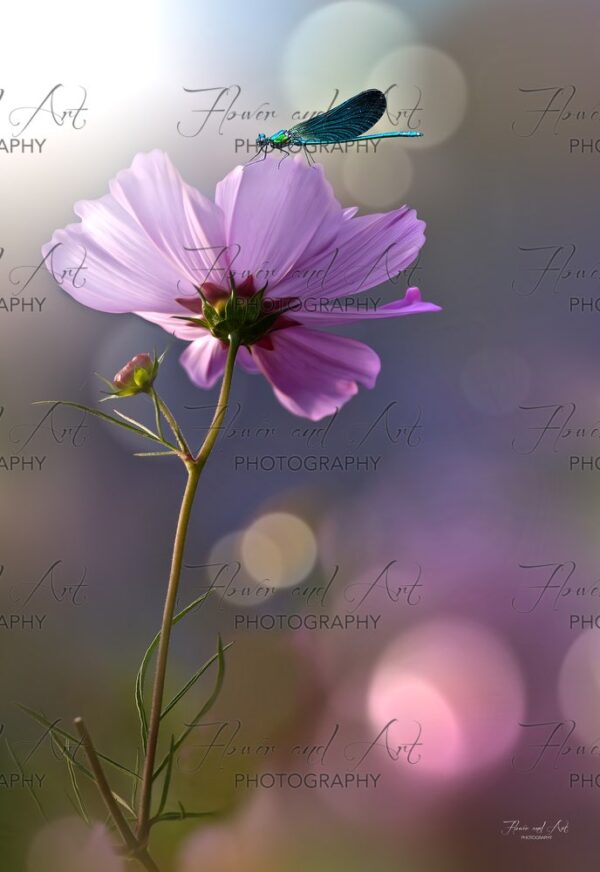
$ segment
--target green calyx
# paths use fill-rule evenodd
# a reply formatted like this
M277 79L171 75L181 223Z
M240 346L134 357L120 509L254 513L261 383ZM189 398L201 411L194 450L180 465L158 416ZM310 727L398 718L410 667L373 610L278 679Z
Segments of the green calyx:
M108 385L110 391L104 399L122 398L136 395L142 393L151 393L156 378L165 353L158 357L154 354L143 353L135 356L110 380L106 379L98 374L101 379Z
M229 342L231 337L235 336L237 342L241 345L249 346L258 341L270 331L282 313L282 309L275 311L266 309L264 303L265 286L252 295L239 295L231 275L230 277L230 294L217 301L211 303L199 288L199 293L202 298L202 317L184 317L188 323L197 325L209 330L219 340Z
M119 389L116 392L118 396L129 396L144 392L148 392L152 386L155 379L157 370L153 367L151 370L147 370L142 367L138 367L133 370L131 377L129 386L125 388Z

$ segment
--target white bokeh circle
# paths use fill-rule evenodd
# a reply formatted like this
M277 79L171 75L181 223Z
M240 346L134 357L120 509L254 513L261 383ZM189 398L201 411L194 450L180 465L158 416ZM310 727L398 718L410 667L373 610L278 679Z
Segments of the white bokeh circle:
M401 12L384 3L361 0L341 0L323 6L310 13L299 23L286 45L282 57L283 82L289 97L297 108L306 111L323 107L323 100L332 99L336 88L341 90L337 104L368 87L367 81L370 69L382 53L415 37L410 20Z
M368 78L368 85L386 91L388 99L388 128L401 130L409 127L420 130L424 136L414 140L402 140L410 149L422 149L438 145L454 134L464 119L468 103L468 88L465 76L457 62L446 53L431 46L414 44L402 46L388 53L374 65Z

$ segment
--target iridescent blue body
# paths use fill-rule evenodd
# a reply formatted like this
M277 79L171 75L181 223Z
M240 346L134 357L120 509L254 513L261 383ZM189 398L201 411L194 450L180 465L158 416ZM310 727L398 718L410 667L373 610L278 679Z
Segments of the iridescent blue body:
M382 116L387 106L385 94L377 89L370 89L355 96L328 111L287 129L280 130L270 136L260 133L256 139L257 154L265 153L270 149L283 151L287 156L289 147L303 147L317 145L356 142L386 138L419 138L423 133L413 130L365 134Z

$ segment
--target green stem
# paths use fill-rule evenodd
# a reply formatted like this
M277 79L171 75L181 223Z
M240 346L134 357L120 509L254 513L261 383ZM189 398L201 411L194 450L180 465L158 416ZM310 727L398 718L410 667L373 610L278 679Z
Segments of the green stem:
M140 797L138 828L138 836L142 841L147 835L147 825L150 814L152 786L152 778L157 747L164 686L171 630L182 566L185 541L195 495L199 479L199 473L194 463L186 462L188 477L178 521L175 538L168 587L164 607L154 684L153 689L147 748L144 764Z
M216 410L208 433L196 457L189 456L185 461L188 476L179 516L175 537L170 574L161 627L149 722L147 750L143 770L138 819L137 838L142 845L146 843L150 827L153 778L159 735L170 638L181 573L186 537L193 505L201 473L216 441L228 403L236 355L239 348L238 336L231 334L226 365ZM163 413L179 439L179 428L167 407L160 400Z
M131 856L136 858L148 872L159 872L158 868L146 850L145 845L141 845L130 828L110 788L90 735L82 718L78 717L75 721L75 725L87 754L97 786Z
M201 471L206 463L218 436L226 413L233 374L235 358L239 349L239 339L236 334L231 334L228 355L217 405L208 433L195 459L197 465Z

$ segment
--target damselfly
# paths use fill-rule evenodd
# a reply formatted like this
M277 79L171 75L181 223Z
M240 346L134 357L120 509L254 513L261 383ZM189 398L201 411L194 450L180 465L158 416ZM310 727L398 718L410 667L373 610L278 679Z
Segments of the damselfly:
M309 161L311 157L307 147L330 144L357 142L384 138L401 137L413 138L422 136L421 131L411 130L365 134L382 116L387 107L386 95L377 89L370 89L362 92L324 113L317 115L290 128L280 130L270 136L260 132L256 140L257 153L252 161L261 155L265 158L268 150L276 150L284 152L284 157L290 154L288 149L294 147L302 147Z

